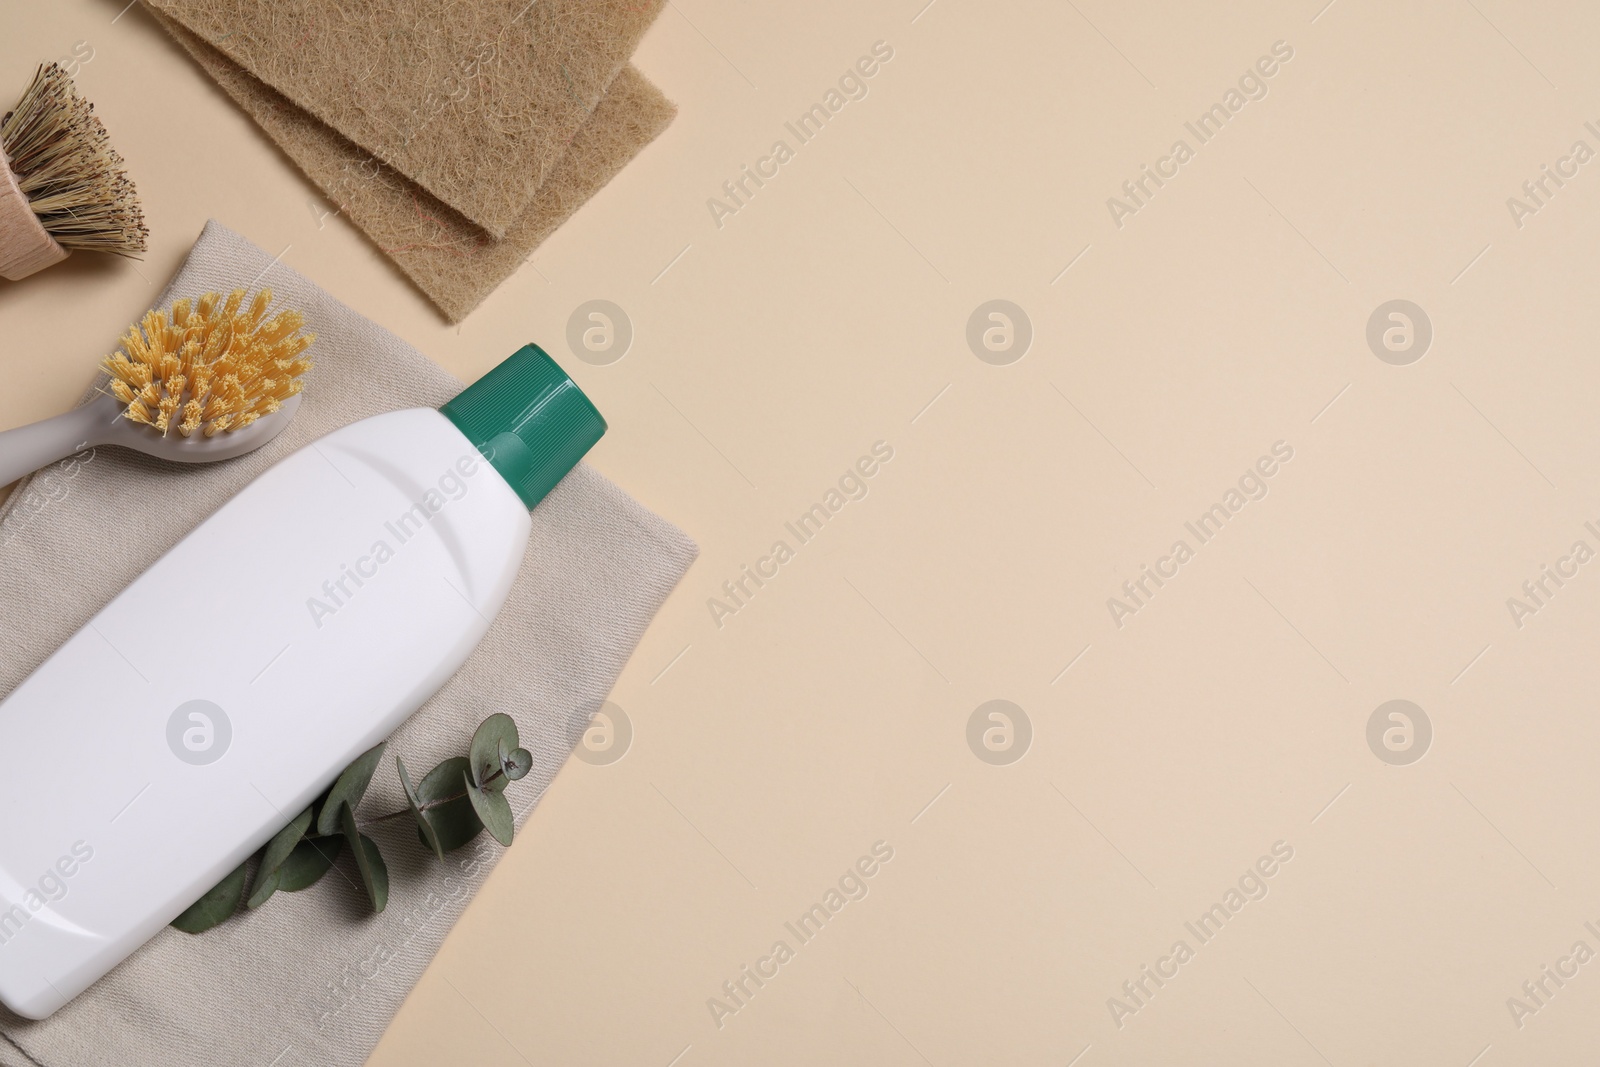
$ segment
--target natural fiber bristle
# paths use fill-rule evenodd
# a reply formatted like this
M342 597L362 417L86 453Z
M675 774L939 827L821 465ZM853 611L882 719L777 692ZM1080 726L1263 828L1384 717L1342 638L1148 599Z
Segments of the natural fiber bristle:
M301 391L300 376L313 365L303 355L316 336L300 332L305 320L299 311L283 310L266 319L273 294L264 288L249 302L241 288L223 300L218 293L207 293L196 303L181 298L167 312L151 311L124 335L120 349L101 364L111 376L110 391L125 406L124 416L165 436L171 432L187 438L198 431L206 437L246 427Z
M0 119L0 141L18 185L45 230L64 248L108 252L136 258L146 249L147 232L134 186L123 170L123 162L89 103L77 93L70 77L57 63L42 66L15 108Z

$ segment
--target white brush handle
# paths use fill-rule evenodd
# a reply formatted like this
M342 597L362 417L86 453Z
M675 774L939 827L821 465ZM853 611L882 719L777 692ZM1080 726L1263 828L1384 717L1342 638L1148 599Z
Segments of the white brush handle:
M100 403L92 403L49 419L0 433L0 486L7 485L28 474L104 440L107 408Z
M44 228L17 183L4 153L0 151L0 276L15 281L61 261L69 254Z

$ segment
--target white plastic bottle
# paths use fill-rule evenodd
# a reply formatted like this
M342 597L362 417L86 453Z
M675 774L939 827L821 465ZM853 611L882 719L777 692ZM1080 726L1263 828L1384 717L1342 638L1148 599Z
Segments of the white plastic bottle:
M524 557L534 507L605 432L605 423L576 385L540 350L530 344L440 409L407 409L359 421L300 449L258 477L117 596L0 704L0 1001L23 1017L44 1018L81 992L198 899L314 800L353 758L384 739L463 665L503 605Z

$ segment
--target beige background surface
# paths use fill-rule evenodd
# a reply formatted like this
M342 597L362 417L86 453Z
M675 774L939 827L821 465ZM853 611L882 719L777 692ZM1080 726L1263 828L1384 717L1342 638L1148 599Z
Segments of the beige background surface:
M1506 202L1600 128L1599 14L1585 4L1494 1L979 5L965 0L769 5L673 0L636 59L682 108L677 123L457 331L440 318L135 8L104 0L4 1L0 97L14 97L36 61L92 49L80 75L144 193L155 246L145 263L76 261L0 292L7 376L0 425L22 424L68 407L115 335L172 271L208 216L237 229L468 379L532 338L565 361L614 426L593 457L601 471L698 538L704 553L613 694L633 726L631 748L610 765L572 761L396 1020L373 1063L814 1064L1575 1064L1595 1046L1600 962L1564 963L1577 941L1600 953L1596 700L1600 563L1587 563L1518 628L1506 602L1581 539L1600 550L1600 436L1593 431L1600 162L1588 162L1519 226ZM1279 440L1294 457L1120 629L1105 602L1158 557ZM720 628L707 605L879 440L895 457ZM625 308L636 336L622 360L591 367L565 347L568 316L596 297ZM1015 302L1032 321L1032 347L1009 366L980 362L964 338L973 309L994 297ZM1400 297L1426 309L1434 340L1411 365L1380 362L1364 337L1375 308ZM1419 704L1434 730L1423 759L1390 766L1367 746L1367 719L1391 698ZM967 745L968 718L994 698L1023 708L1033 735L1019 762L986 764ZM784 129L879 40L894 56L809 144ZM809 944L785 930L880 840L894 855ZM1208 144L1185 129L1280 40L1294 55ZM1208 943L1187 929L1280 841L1294 853ZM718 228L706 201L782 137L795 157ZM1182 137L1195 155L1119 228L1106 202ZM707 1003L782 939L795 955L718 1026ZM1119 1025L1107 1003L1181 939L1194 956ZM1521 989L1547 966L1577 972L1534 1002Z

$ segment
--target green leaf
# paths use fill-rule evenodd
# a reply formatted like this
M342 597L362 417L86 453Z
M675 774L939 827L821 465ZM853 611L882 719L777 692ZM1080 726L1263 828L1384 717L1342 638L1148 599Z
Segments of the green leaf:
M412 783L407 769L401 757L397 756L396 761L397 773L409 805L414 811L418 808L419 804L415 789Z
M386 907L389 891L389 878L386 864L376 843L369 837L362 835L360 839L362 851L358 856L358 862L363 874L363 880L375 912L380 914Z
M444 859L444 850L431 823L421 810L421 802L411 782L406 767L397 755L396 762L398 775L412 814L418 826L419 836L425 845L432 850L441 861Z
M346 839L352 847L364 888L375 912L380 913L385 909L389 890L389 879L386 865L376 845L369 837L360 833L356 825L353 811L349 804L340 805L340 821Z
M221 881L169 924L186 933L199 934L216 926L231 916L237 909L246 884L247 860Z
M378 745L364 753L351 763L338 778L320 809L317 820L317 833L324 835L331 835L339 832L342 806L347 805L353 809L358 806L371 780L386 746L386 742Z
M446 759L429 772L417 788L418 798L427 806L422 815L428 821L439 844L439 856L467 844L482 831L483 825L463 788L466 775L470 774L470 758L457 756Z
M246 904L252 910L265 902L278 887L277 871L301 840L312 821L312 811L309 807L269 841L263 853L252 890Z
M518 734L516 724L508 714L494 713L484 720L474 733L469 750L472 783L480 788L504 788L504 777L498 773L502 771L502 755L518 747Z
M503 757L503 763L505 770L505 778L510 781L516 781L525 776L531 768L532 762L531 752L523 748L518 747Z
M440 858L447 852L460 848L475 839L485 829L468 796L460 796L445 804L431 809L424 813L438 842Z
M330 837L313 840L302 840L278 869L278 889L287 892L297 892L312 886L325 875L343 848L344 841L343 837Z
M505 846L511 845L514 832L514 818L509 804L502 792L478 788L469 780L464 779L469 799L477 816L495 839Z
M259 869L257 877L250 894L245 903L247 908L253 910L262 904L277 891L279 884L279 870L275 869L263 875Z
M320 814L326 802L334 787L334 783L330 783L327 787L313 802L311 806L314 813L314 826L320 819Z
M424 777L417 787L417 798L424 804L439 802L460 793L463 774L468 772L470 764L469 757L458 756L449 758L441 762Z

